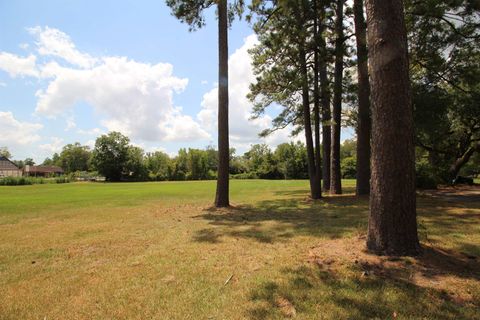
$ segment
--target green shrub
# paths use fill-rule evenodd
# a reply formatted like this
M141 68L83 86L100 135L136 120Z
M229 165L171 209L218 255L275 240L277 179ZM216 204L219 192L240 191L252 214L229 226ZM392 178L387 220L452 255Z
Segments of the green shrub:
M231 176L232 179L257 179L259 178L256 172L245 172L247 173L243 173L232 175Z
M180 170L175 173L175 174L172 178L173 181L182 181L186 180L186 175L184 171Z
M206 179L209 180L213 180L217 179L217 172L212 170L209 170L207 173Z
M421 161L416 163L416 187L420 189L436 189L441 180L438 175L437 171L433 168L425 161Z
M356 157L346 157L341 160L341 166L342 178L345 179L355 179L356 177Z
M68 177L64 176L59 177L50 179L46 179L37 177L25 177L21 176L23 177L8 177L0 178L0 185L7 186L12 186L31 185L35 184L58 183L67 183L71 181Z
M60 184L64 183L68 183L70 182L70 178L66 176L63 176L55 178L55 183Z

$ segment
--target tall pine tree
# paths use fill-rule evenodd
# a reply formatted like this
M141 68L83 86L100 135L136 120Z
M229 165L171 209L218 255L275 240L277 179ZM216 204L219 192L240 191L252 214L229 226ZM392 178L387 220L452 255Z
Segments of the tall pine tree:
M367 246L371 251L381 254L396 255L417 255L420 249L417 231L416 210L413 113L411 101L407 41L407 37L402 0L366 0L367 26L370 70L371 75L372 119L372 171Z

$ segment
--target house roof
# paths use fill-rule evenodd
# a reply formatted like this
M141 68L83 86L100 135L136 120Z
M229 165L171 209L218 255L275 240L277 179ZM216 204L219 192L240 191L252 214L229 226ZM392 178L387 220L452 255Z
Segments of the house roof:
M26 166L24 169L25 172L32 173L62 173L64 172L62 168L57 166Z
M0 170L19 170L19 168L11 161L7 158L3 156L0 155Z

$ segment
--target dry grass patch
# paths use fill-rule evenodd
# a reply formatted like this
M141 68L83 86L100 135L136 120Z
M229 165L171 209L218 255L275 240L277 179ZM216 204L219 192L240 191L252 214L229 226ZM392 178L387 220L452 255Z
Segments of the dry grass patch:
M365 245L365 236L322 241L318 246L313 247L309 250L308 261L323 270L333 273L343 273L353 277L367 277L376 279L393 280L404 282L423 288L433 289L439 291L453 301L460 304L480 307L480 302L474 294L480 286L480 258L474 256L424 245L422 255L415 257L394 257L378 256L368 252Z
M232 181L233 207L219 210L210 208L215 189L215 182L100 184L43 185L0 190L0 319L167 319L307 319L390 319L395 311L398 319L476 319L480 293L477 284L478 278L463 276L456 270L443 268L443 273L421 261L382 261L392 273L381 274L370 260L372 275L362 276L364 266L353 259L369 261L364 256L353 257L351 253L363 255L358 238L366 229L368 199L353 197L353 182L346 182L346 194L313 202L308 199L308 181L260 181ZM426 195L418 199L422 242L445 255L450 254L456 259L470 255L479 256L480 232L477 217L480 208L476 203L452 201ZM410 268L420 271L423 266L429 276L408 278ZM443 289L434 285L439 280L451 289ZM314 253L327 245L324 253ZM333 262L326 264L328 254ZM466 288L455 287L462 282Z

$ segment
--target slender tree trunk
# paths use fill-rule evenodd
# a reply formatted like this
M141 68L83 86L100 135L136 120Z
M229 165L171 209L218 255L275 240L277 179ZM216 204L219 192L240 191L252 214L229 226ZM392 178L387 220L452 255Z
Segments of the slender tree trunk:
M370 88L368 72L368 56L366 38L366 25L364 17L363 0L354 0L353 7L354 11L355 29L357 49L358 94L358 117L357 140L357 158L356 169L357 173L356 180L356 195L362 195L369 194L370 188L370 139L371 131L370 108Z
M228 28L227 5L227 0L219 0L218 5L218 19L219 51L219 63L218 98L218 158L218 168L217 185L215 203L215 207L225 207L229 206L229 134L228 111L228 50Z
M342 98L343 87L342 89L343 77L344 38L343 25L343 14L344 0L337 0L335 30L336 35L335 46L335 64L333 110L333 122L331 148L331 178L330 193L335 194L342 194L341 180L340 159L341 118Z
M415 255L421 252L417 233L416 210L413 115L408 67L407 39L402 0L366 0L368 33L368 41L371 84L372 108L372 163L370 203L367 244L368 249L378 254L397 255Z
M320 11L319 48L320 53L319 72L321 96L322 128L322 172L323 188L326 192L330 190L330 179L331 175L330 164L331 136L331 129L330 92L327 69L327 54L325 36L326 23L325 22L325 4L322 0Z
M315 182L319 187L319 194L321 198L321 183L320 178L322 173L321 158L320 130L320 111L319 106L320 102L319 81L319 63L318 44L316 45L314 51L314 84L313 88L314 102L314 120L315 142L315 170L316 174L315 178ZM318 40L318 17L316 16L317 10L317 0L314 0L314 10L315 14L314 23L314 40L316 44L317 44Z
M302 102L303 110L304 128L305 132L307 153L309 178L311 194L312 199L317 199L321 198L321 186L319 182L319 176L317 176L315 168L314 149L312 134L311 117L308 80L308 71L306 61L306 57L305 48L302 46L300 46L299 51L299 60L301 69L302 83Z

